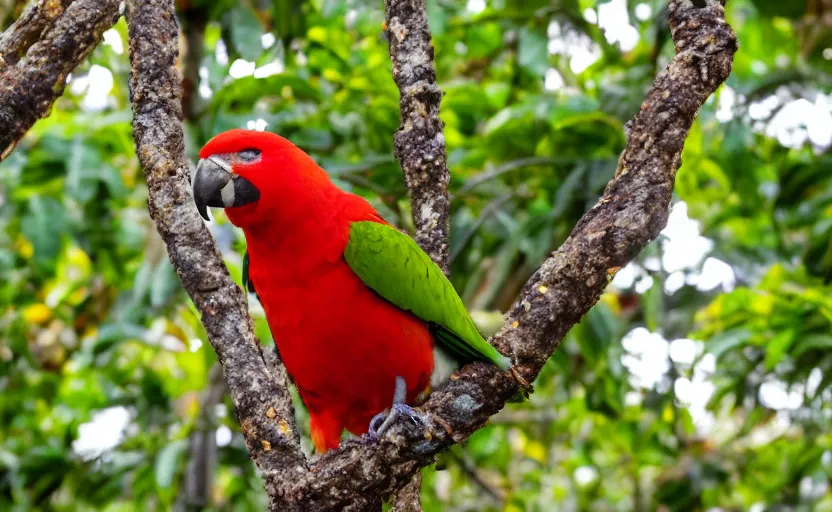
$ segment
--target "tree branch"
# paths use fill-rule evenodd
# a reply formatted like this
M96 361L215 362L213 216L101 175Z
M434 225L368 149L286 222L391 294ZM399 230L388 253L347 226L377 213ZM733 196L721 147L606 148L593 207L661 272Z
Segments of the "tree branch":
M448 187L450 182L442 120L439 116L442 93L437 84L433 49L427 16L426 0L385 0L385 23L394 80L400 92L401 125L394 137L394 152L403 171L408 189L414 225L417 231L415 239L420 246L447 275L449 270L450 204ZM395 495L393 512L420 512L421 474L417 473Z
M60 16L73 0L39 0L27 8L21 15L0 37L0 71L7 66L16 64L31 46L38 40L45 29L53 24Z
M298 433L293 426L293 411L285 369L276 360L274 368L267 367L260 343L255 336L242 291L231 279L209 232L194 207L190 189L190 174L184 152L182 124L181 83L176 67L178 56L178 29L171 0L133 0L128 3L127 19L129 28L132 100L134 113L133 130L139 159L147 180L149 191L148 204L150 213L167 247L169 256L186 290L199 310L210 341L222 365L250 455L265 474L279 467L305 474L305 459L300 449Z
M479 363L466 366L444 387L435 391L421 409L421 423L398 422L380 442L362 438L345 442L342 447L308 463L300 449L285 369L276 358L267 362L248 315L242 291L233 283L206 227L193 206L182 129L181 83L177 72L178 30L171 0L133 0L128 2L134 137L138 156L148 182L150 214L167 246L170 259L198 310L224 371L249 452L263 472L272 511L373 510L404 485L411 484L396 500L405 507L418 485L414 475L439 452L477 430L516 393L516 380L491 365ZM568 331L595 304L615 271L630 261L666 225L673 184L685 138L699 108L730 73L736 41L719 0L669 0L668 15L677 55L655 82L631 126L628 143L615 174L597 205L585 214L566 241L529 280L502 330L491 339L498 349L513 356L516 370L531 382ZM387 0L386 7L394 77L401 93L402 126L395 138L396 153L410 189L420 244L446 269L448 246L448 176L442 127L438 114L441 93L436 84L424 0ZM63 90L68 73L84 59L118 17L118 0L74 0L63 12L40 29L40 37L19 61L0 70L0 156L6 156L19 138L48 109ZM19 54L31 37L4 36L2 41Z
M392 510L395 512L421 512L421 492L422 478L421 473L416 472L412 477L402 488L395 492L392 502L393 504Z
M531 382L566 334L597 301L616 269L625 265L658 234L666 224L674 180L685 138L699 108L729 75L737 45L734 33L724 20L724 9L717 0L671 0L669 10L670 26L678 54L658 77L634 120L627 147L620 159L618 168L599 202L579 222L570 236L529 280L517 305L509 312L507 325L491 340L502 352L513 355L517 370ZM348 441L337 451L327 453L311 465L308 478L286 478L279 474L269 475L277 500L304 504L307 511L353 509L369 504L374 496L388 497L449 444L461 441L483 425L516 391L516 381L492 365L477 363L466 366L444 388L434 391L423 409L422 424L397 423L380 443L362 439ZM390 27L391 32L407 35L407 30L399 24Z
M110 28L118 19L119 0L76 0L54 18L54 25L43 32L41 39L32 45L22 59L14 65L0 66L0 162L12 151L17 142L36 121L48 113L56 99L62 95L68 74L82 62L101 40L103 32ZM10 30L9 35L4 34L2 44L12 51L7 55L12 63L16 61L15 52L20 52L31 36L27 27L16 24ZM32 14L31 10L26 12L33 16L33 25L46 25L59 8L53 6L58 2L46 2L47 7Z
M447 166L446 146L439 111L442 93L437 84L433 59L434 55L427 17L425 0L385 0L386 30L394 80L400 91L400 107L402 124L394 137L394 152L403 170L409 193L414 221L417 231L415 239L430 257L447 273L449 248L448 244L450 228L450 204L448 193L450 178Z

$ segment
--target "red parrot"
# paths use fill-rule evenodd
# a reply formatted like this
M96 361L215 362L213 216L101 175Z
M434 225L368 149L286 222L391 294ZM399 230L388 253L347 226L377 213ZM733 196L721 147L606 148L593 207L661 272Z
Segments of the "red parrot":
M201 215L208 221L207 207L224 207L229 221L242 229L248 246L244 266L244 286L250 286L261 303L282 360L308 410L312 440L319 453L338 447L344 428L357 436L369 431L379 436L400 414L413 414L408 405L428 390L434 366L434 341L463 361L488 360L506 371L512 363L483 339L447 278L411 238L387 223L365 199L339 189L308 155L284 138L268 132L233 130L218 134L202 148L193 183L194 200ZM392 410L380 427L376 427L387 409Z

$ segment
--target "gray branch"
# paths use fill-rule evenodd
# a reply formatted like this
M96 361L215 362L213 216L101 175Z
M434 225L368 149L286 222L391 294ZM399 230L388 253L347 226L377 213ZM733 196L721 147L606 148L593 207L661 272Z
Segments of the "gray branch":
M409 195L417 242L421 248L449 275L450 200L448 188L450 181L442 122L439 115L442 92L437 83L431 34L428 25L426 0L385 0L385 22L391 60L393 78L400 92L401 125L394 137L394 152L404 173ZM393 505L394 512L420 512L421 475L417 473L396 494Z
M242 291L231 279L209 232L194 206L190 190L190 174L184 152L180 77L176 67L178 56L178 28L171 0L133 0L128 3L127 19L129 30L131 68L131 98L134 113L133 130L139 159L145 174L149 190L148 205L151 216L168 249L168 254L186 290L199 310L210 341L222 366L249 451L255 462L267 475L277 470L305 472L306 461L301 451L285 369L276 360L274 368L267 367L259 341L255 336Z
M115 24L118 18L119 0L75 0L64 11L62 6L68 3L46 2L43 6L39 4L24 13L25 20L20 24L16 22L3 36L0 46L0 161L10 154L16 144L38 119L48 114L53 104L63 93L68 75L78 66L99 43L104 32ZM17 56L31 45L19 61ZM41 38L32 44L31 40L37 34Z
M394 137L394 152L403 170L409 193L416 233L416 241L435 262L447 273L449 251L450 207L448 192L450 177L447 166L446 146L439 111L442 93L436 82L433 48L427 18L425 0L385 0L386 28L394 80L400 91L401 126Z

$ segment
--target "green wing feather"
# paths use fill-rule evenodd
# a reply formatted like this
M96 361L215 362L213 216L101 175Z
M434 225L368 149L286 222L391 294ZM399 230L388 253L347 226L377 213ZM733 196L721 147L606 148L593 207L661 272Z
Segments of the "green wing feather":
M465 360L479 360L491 362L503 370L511 368L511 361L487 342L479 332L454 288L442 271L410 237L391 226L368 221L353 222L350 228L350 237L345 252L345 259L350 267L368 287L401 309L408 310L431 325L436 340L452 352Z

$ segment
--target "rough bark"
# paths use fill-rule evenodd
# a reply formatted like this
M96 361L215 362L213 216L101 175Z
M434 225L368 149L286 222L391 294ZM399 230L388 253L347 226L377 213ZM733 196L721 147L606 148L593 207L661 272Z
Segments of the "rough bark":
M184 151L180 78L176 67L178 56L178 29L171 0L134 0L128 3L127 17L129 28L131 71L131 99L134 111L133 130L139 159L145 174L149 190L148 205L150 214L167 246L169 256L185 288L202 315L202 321L222 365L250 455L266 474L279 468L289 471L294 467L304 472L305 460L301 452L285 370L276 360L272 368L267 367L260 344L253 332L253 326L242 291L231 279L208 230L194 207L190 189L190 173Z
M436 82L434 55L426 12L426 0L385 0L386 28L394 80L400 91L401 126L394 137L394 152L403 170L409 193L416 233L416 241L443 270L447 272L449 248L450 206L448 191L450 176L447 166L446 146L439 111L442 93Z
M395 493L392 501L393 505L393 512L421 512L422 509L420 500L422 479L421 473L417 472L404 486Z
M19 61L12 65L0 65L0 162L12 151L16 143L35 122L48 113L56 99L62 95L68 76L100 42L103 32L110 28L118 18L119 0L76 0L54 18L54 24L42 32L39 40L33 44ZM29 31L16 23L3 38L3 43L13 52L8 55L11 63L17 60L11 56L25 46L31 35L22 36ZM38 10L31 23L37 26L48 23L63 4L57 1L46 1L42 10Z
M26 9L21 15L0 37L0 70L7 66L16 64L31 46L38 40L45 29L53 24L73 0L39 0Z

